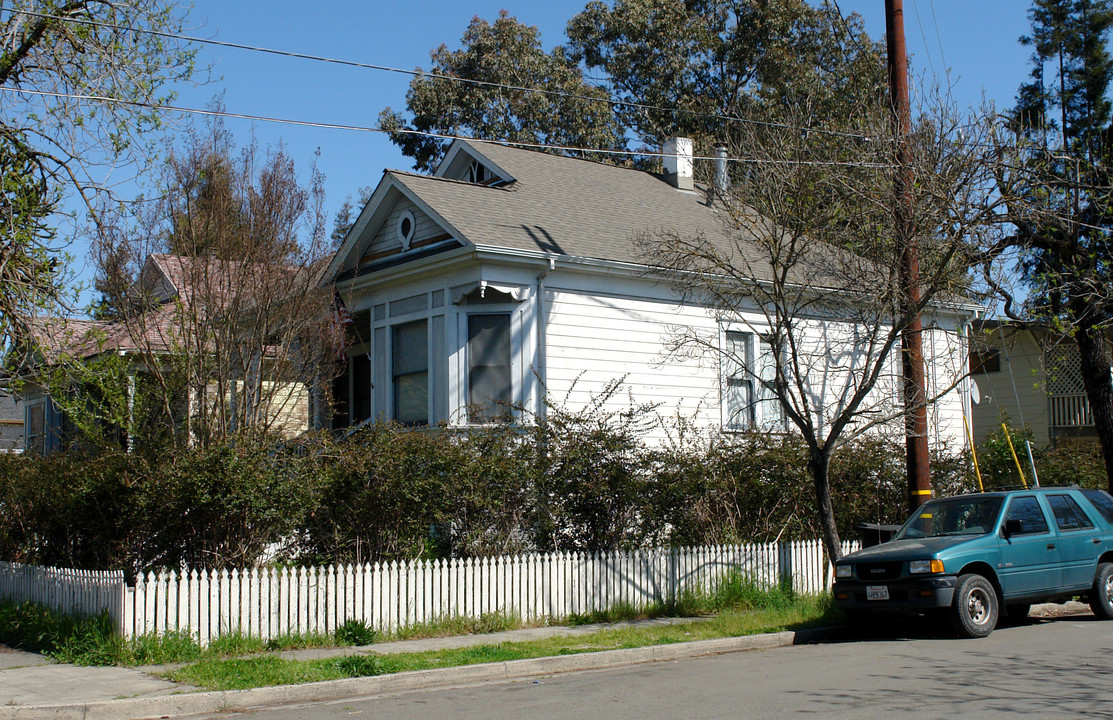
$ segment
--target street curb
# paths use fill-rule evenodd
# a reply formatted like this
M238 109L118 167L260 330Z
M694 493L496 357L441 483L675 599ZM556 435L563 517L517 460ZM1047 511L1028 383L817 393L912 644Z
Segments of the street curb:
M173 695L54 705L0 706L0 720L106 720L160 718L230 711L242 711L262 707L322 701L333 701L429 688L477 684L569 672L610 668L636 664L802 644L840 636L842 628L822 628L812 630L792 631L577 654L517 660L294 685L266 687L234 691L206 691Z

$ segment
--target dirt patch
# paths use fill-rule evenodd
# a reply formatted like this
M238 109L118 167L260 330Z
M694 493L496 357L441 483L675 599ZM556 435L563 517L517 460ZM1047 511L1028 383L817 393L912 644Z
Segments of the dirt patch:
M1064 617L1082 615L1092 615L1092 612L1088 604L1074 601L1070 601L1062 604L1048 603L1033 605L1029 613L1029 617L1047 618Z

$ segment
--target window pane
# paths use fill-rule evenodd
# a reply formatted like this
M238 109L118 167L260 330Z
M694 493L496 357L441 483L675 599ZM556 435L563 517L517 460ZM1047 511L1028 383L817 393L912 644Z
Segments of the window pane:
M725 352L721 362L722 374L722 398L723 428L730 430L743 430L753 427L755 418L754 387L753 378L745 371L751 360L752 337L750 333L728 331L725 335Z
M468 316L469 422L488 422L507 415L510 409L506 405L511 399L510 314L478 314Z
M759 415L762 429L773 432L784 432L787 423L785 414L780 402L777 398L775 389L777 365L772 345L763 336L758 343L759 349L758 360L760 379L760 400Z
M426 424L428 420L428 388L427 373L420 373L400 377L395 380L395 419L400 423L417 425Z
M407 374L413 372L425 372L428 368L428 348L427 325L426 320L422 320L393 327L393 372L395 376Z
M1093 526L1070 497L1063 495L1051 495L1047 497L1057 525L1060 530L1069 530L1085 528L1089 528Z
M1096 510L1104 517L1107 522L1113 523L1113 498L1106 491L1087 489L1083 489L1082 493Z
M351 361L352 383L352 423L356 424L370 417L371 411L371 366L370 359L366 353L362 353L353 357Z
M1014 519L1021 521L1021 534L1045 533L1050 531L1045 517L1035 497L1029 496L1021 496L1013 499L1010 504L1006 521Z
M422 320L393 327L393 343L392 352L394 403L394 419L401 423L418 425L427 424L429 415L428 370L428 344L427 321Z

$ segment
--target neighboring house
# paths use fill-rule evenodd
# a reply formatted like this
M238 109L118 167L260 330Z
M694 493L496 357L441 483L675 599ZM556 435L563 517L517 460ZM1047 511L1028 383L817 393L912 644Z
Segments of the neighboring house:
M68 442L70 430L66 418L39 379L43 374L42 366L57 363L62 356L72 360L87 362L111 352L130 359L129 408L136 388L150 376L151 363L162 363L188 352L203 354L212 351L213 340L190 324L204 318L208 306L220 306L232 273L225 273L220 261L193 259L181 256L155 254L148 257L140 273L136 296L142 296L151 309L128 321L107 322L45 317L34 318L27 323L36 347L34 359L19 371L23 378L22 397L26 450L40 453L58 450ZM192 429L194 418L202 415L204 402L221 410L251 401L252 396L266 398L262 413L267 414L272 427L290 436L306 431L310 424L310 394L305 383L277 383L266 379L266 358L256 364L264 369L245 387L244 379L235 379L221 387L216 381L192 382L175 404L176 422ZM195 363L188 371L193 373L204 363Z
M1003 321L985 320L974 326L969 366L981 400L973 406L973 430L975 442L980 442L991 432L999 431L1004 420L1014 427L1026 426L1033 432L1033 441L1039 445L1053 445L1063 439L1097 439L1090 407L1082 381L1078 348L1073 339L1061 337L1047 328L1029 327L1022 329Z
M348 369L334 384L334 429L381 417L416 426L439 424L461 427L495 421L521 406L528 415L545 413L544 396L573 409L584 407L618 379L624 384L611 399L611 408L644 402L659 403L661 415L680 414L702 427L784 429L784 418L761 384L725 362L705 357L666 357L665 340L672 327L696 328L741 358L760 364L769 351L753 322L742 326L718 322L705 307L682 303L668 284L648 275L636 238L666 229L715 239L727 236L719 214L704 192L692 185L690 156L666 158L666 175L661 175L501 145L455 140L433 176L387 170L328 269L352 319ZM964 371L966 354L964 331L969 315L955 311L924 318L931 389L947 390ZM932 441L957 446L963 443L962 411L967 399L954 389L931 410Z
M10 395L0 392L0 452L21 452L23 448L24 414L17 400Z

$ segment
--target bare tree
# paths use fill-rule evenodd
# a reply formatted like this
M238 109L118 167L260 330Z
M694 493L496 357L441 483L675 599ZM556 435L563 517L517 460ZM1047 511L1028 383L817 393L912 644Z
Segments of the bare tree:
M95 224L100 218L98 198L113 194L110 187L132 173L142 173L156 156L153 137L167 122L163 111L173 96L167 84L191 78L194 67L194 49L174 38L182 28L184 12L178 4L156 0L0 0L0 163L4 189L0 213L0 349L28 349L28 323L19 321L70 302L65 290L64 242L57 230L64 196L76 196Z
M141 360L142 376L164 425L177 428L179 438L204 443L242 433L293 432L306 429L314 389L333 374L344 329L332 311L333 292L321 284L320 271L329 251L321 178L314 168L308 186L300 184L292 160L279 148L261 152L253 142L236 154L229 137L218 120L203 133L191 133L184 147L171 152L159 187L160 197L151 203L137 203L130 216L116 215L116 222L102 226L97 242L98 284L103 296L101 312L118 331L116 345L130 345Z
M717 335L679 327L671 338L671 352L701 355L721 364L725 378L724 405L731 413L728 424L799 433L806 445L818 513L816 520L831 558L841 555L829 474L831 455L841 445L866 432L902 432L900 337L916 312L926 311L952 317L957 329L969 307L967 265L974 261L996 204L985 193L993 178L976 136L981 125L967 123L948 110L921 117L913 149L916 179L913 225L921 250L922 295L918 307L902 307L899 278L900 253L895 246L891 208L895 150L888 119L882 108L862 108L840 133L809 131L811 115L806 98L774 120L790 130L764 123L740 124L744 160L733 165L729 188L717 188L713 195L725 232L692 237L681 232L656 233L642 240L654 271L665 277L686 300L706 306L721 330ZM964 343L952 337L954 374L934 378L926 393L930 404L955 387L965 364Z

